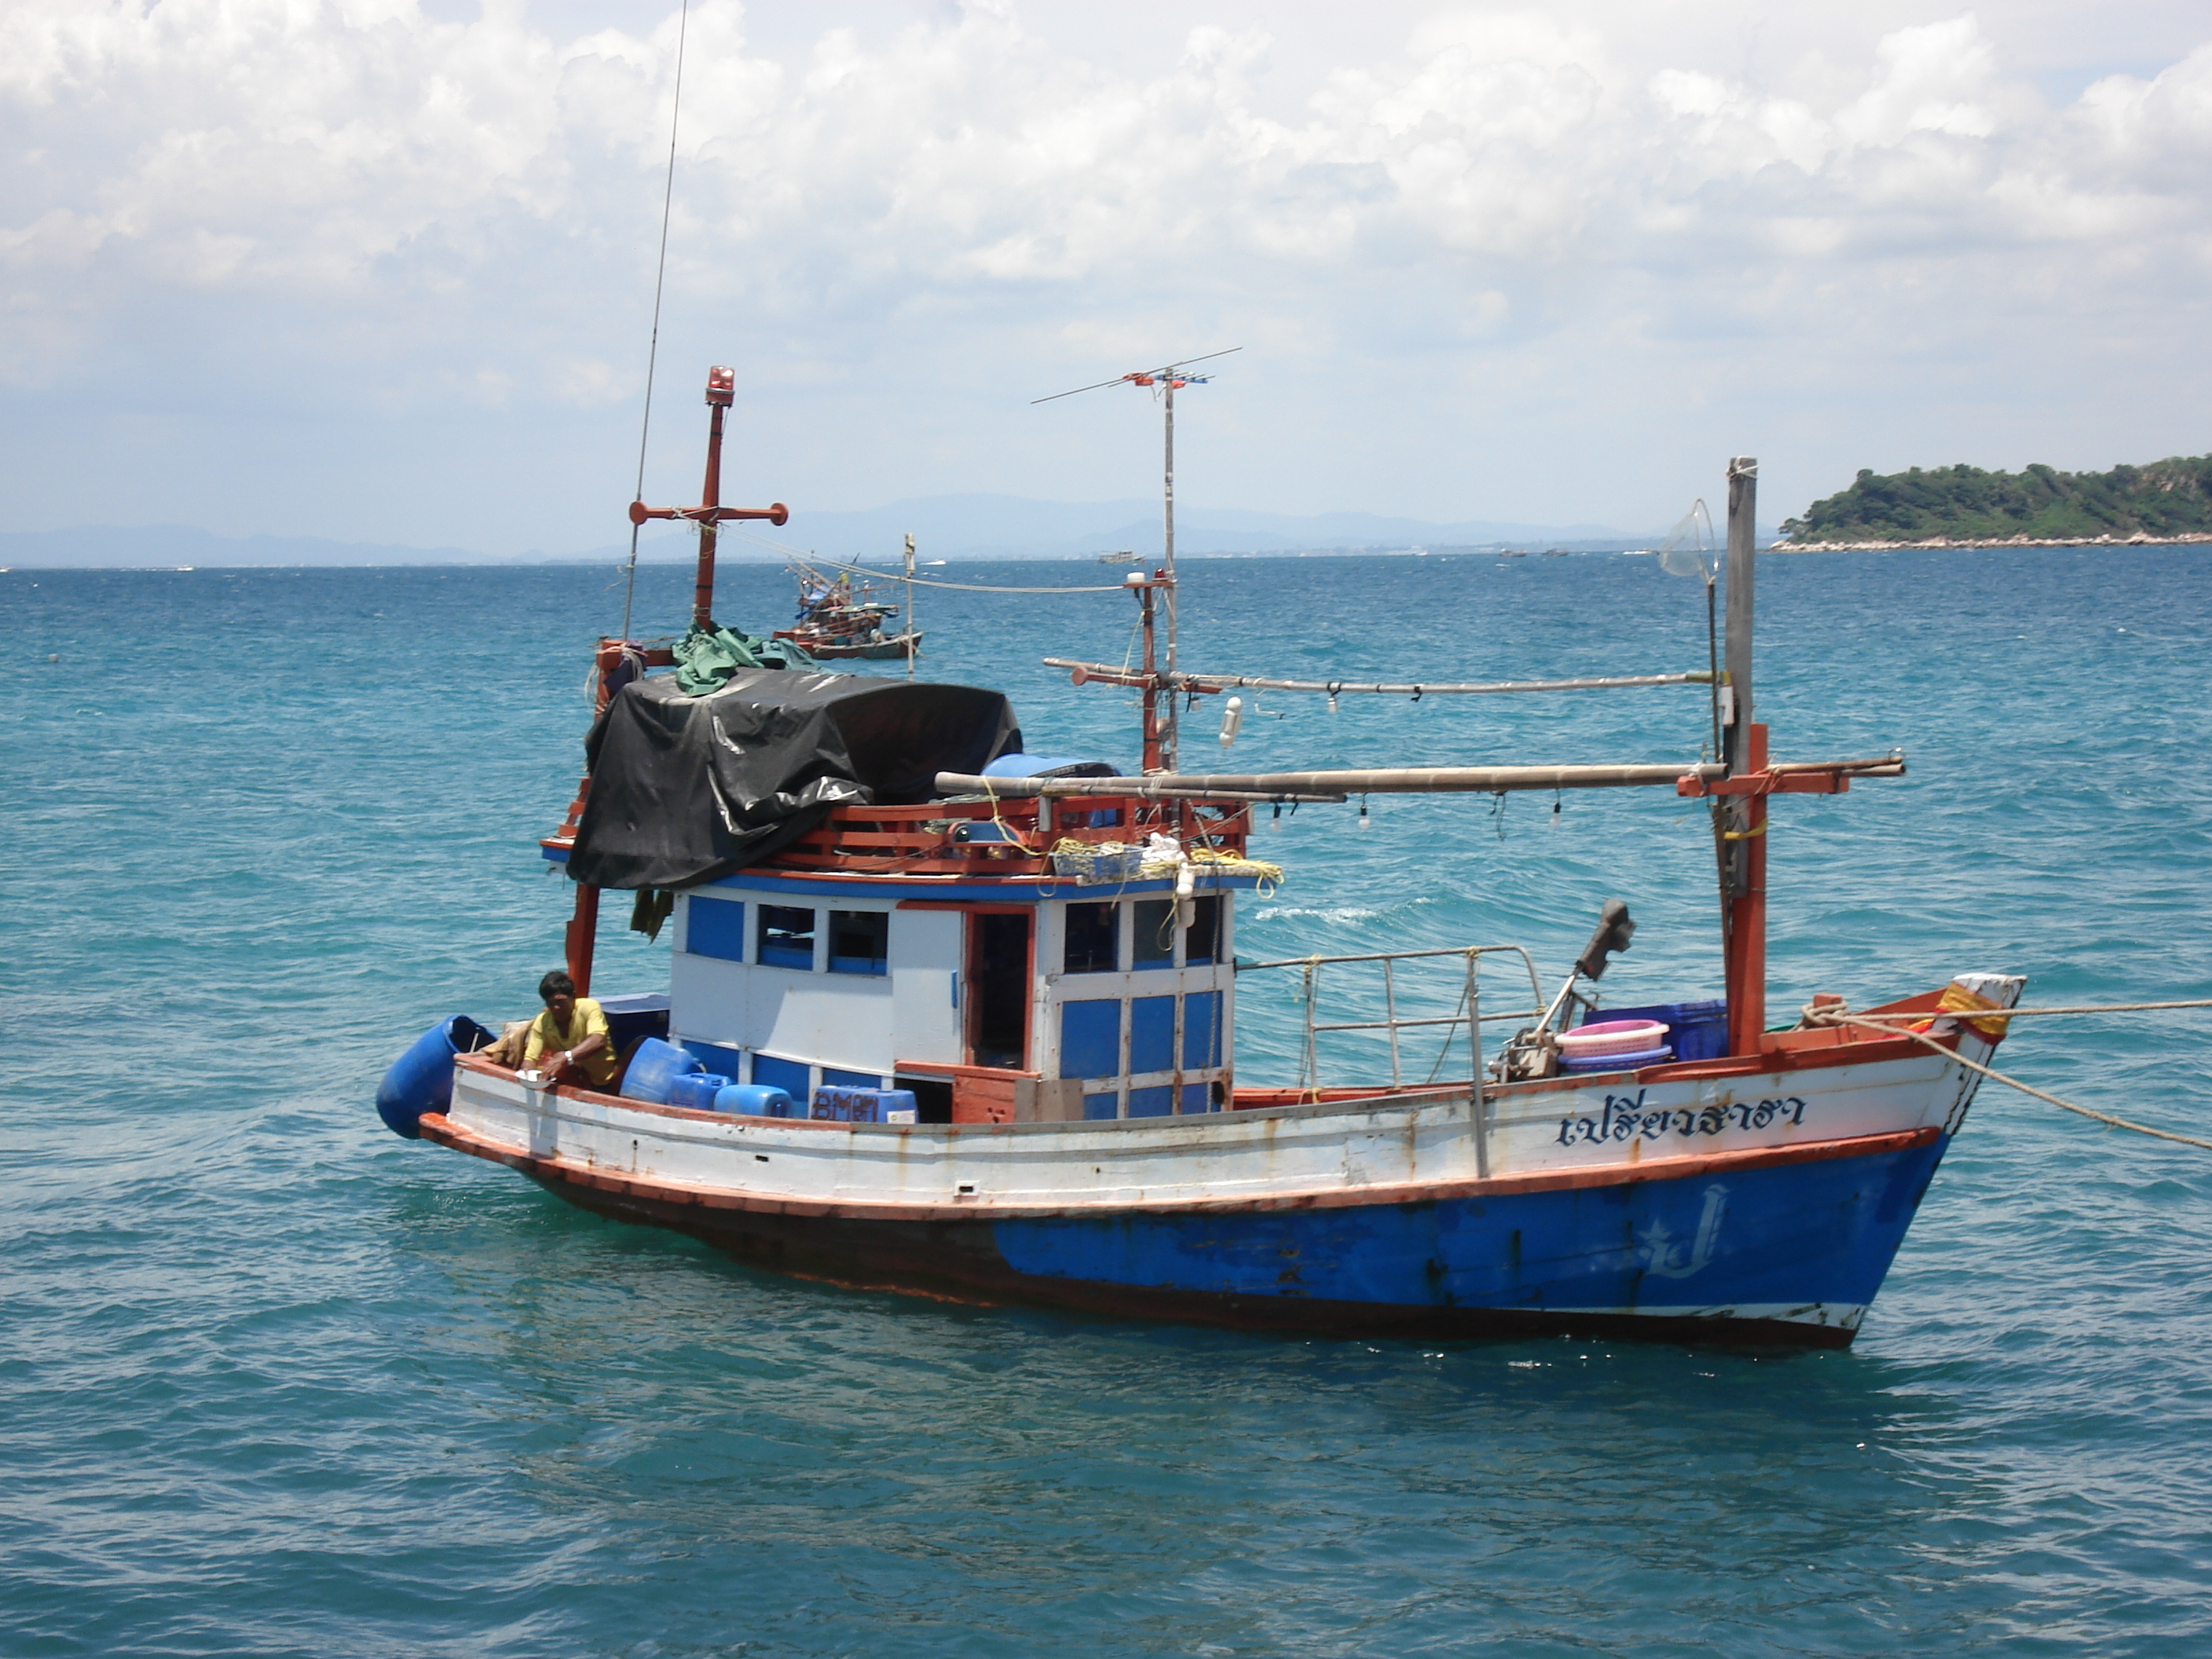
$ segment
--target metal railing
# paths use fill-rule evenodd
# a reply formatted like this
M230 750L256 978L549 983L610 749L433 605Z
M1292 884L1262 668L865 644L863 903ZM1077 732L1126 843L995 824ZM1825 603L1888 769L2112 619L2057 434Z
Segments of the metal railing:
M1404 1087L1401 1032L1415 1029L1446 1027L1443 1041L1426 1082L1436 1082L1462 1028L1468 1038L1470 1076L1480 1091L1482 1069L1480 1030L1482 1021L1534 1018L1542 1014L1545 999L1534 963L1525 948L1516 945L1466 947L1330 957L1316 956L1236 964L1238 973L1297 967L1303 971L1301 994L1304 1025L1299 1089L1316 1093L1322 1088L1318 1040L1322 1032L1382 1032L1388 1042L1392 1088ZM1458 958L1464 962L1464 976L1455 1010L1449 1015L1400 1017L1397 965L1402 963ZM1384 1018L1379 1020L1321 1021L1317 1017L1323 969L1371 963L1380 967ZM1528 975L1533 1007L1487 1013L1480 1011L1480 959L1489 953L1518 956Z

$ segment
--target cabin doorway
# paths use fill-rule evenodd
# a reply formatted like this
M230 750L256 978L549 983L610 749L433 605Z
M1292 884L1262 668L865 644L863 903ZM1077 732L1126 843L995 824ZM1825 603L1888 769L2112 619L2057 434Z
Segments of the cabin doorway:
M969 915L966 1010L969 1065L1014 1070L1026 1069L1030 984L1031 912L973 911Z

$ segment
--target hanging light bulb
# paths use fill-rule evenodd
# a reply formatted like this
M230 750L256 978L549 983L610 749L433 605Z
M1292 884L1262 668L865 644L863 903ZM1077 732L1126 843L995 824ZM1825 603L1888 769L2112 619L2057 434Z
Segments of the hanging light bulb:
M1370 829L1370 821L1367 799L1363 796L1357 821L1357 830L1364 833Z
M1225 750L1233 744L1240 732L1243 716L1243 702L1242 697L1231 696L1225 702L1219 735L1219 744Z

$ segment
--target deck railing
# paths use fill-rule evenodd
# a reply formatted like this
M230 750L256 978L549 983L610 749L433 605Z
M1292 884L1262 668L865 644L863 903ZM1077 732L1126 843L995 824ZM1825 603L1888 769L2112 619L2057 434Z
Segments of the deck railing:
M1480 1030L1482 1021L1534 1018L1543 1012L1544 995L1533 959L1524 947L1504 945L1327 957L1315 956L1237 964L1239 973L1296 968L1302 972L1301 998L1304 1025L1299 1088L1317 1093L1322 1087L1318 1036L1329 1032L1382 1032L1388 1045L1392 1088L1405 1087L1401 1032L1444 1027L1443 1041L1425 1082L1437 1082L1453 1047L1463 1031L1468 1039L1469 1074L1480 1091L1482 1070ZM1318 1017L1324 969L1364 965L1379 969L1383 1009L1380 1020L1322 1021ZM1461 963L1461 985L1451 1014L1401 1017L1399 1012L1399 964L1417 962L1443 964L1449 961ZM1480 1007L1480 964L1481 957L1492 954L1516 956L1527 972L1533 1006L1485 1013Z

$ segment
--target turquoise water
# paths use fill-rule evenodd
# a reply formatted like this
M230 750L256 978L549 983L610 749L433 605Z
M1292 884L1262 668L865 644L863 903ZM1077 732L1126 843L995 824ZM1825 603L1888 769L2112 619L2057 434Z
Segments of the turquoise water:
M1570 1340L1435 1346L1268 1339L902 1300L775 1279L676 1237L592 1220L503 1171L387 1136L368 1103L388 1058L438 1016L514 1017L557 955L568 894L535 855L575 782L586 638L620 617L603 569L0 574L0 738L15 792L0 851L0 1030L11 1058L0 1151L0 1653L613 1655L2197 1654L2212 1649L2211 1155L2119 1133L1987 1089L1852 1352L1790 1357ZM1817 989L1876 1000L1978 968L2025 972L2039 1004L2212 993L2212 787L2204 767L2212 560L2185 550L1765 559L1759 697L1784 758L1910 750L1911 776L1777 807L1772 1006L1778 1018ZM1620 1004L1717 992L1709 843L1690 804L1648 790L1544 799L1402 800L1297 812L1260 838L1291 879L1240 904L1246 957L1517 940L1560 973L1607 896L1628 898L1644 926L1605 986ZM1318 678L1464 678L1702 666L1703 603L1644 559L1197 562L1188 568L1185 665ZM1658 690L1534 699L1260 699L1231 757L1237 767L1695 757L1701 693ZM1133 758L1124 696L1036 667L1044 653L1122 659L1128 600L926 594L932 673L1007 689L1036 749ZM2176 1129L2212 1133L2211 1018L2051 1021L2017 1032L2000 1062L2057 1093ZM1290 1076L1287 1018L1247 983L1243 1073ZM786 582L747 568L725 574L723 615L758 627L788 605ZM600 988L653 987L661 959L609 919ZM956 580L1111 581L1066 565L948 569ZM644 575L640 614L673 623L688 578ZM1185 763L1220 753L1202 708Z

